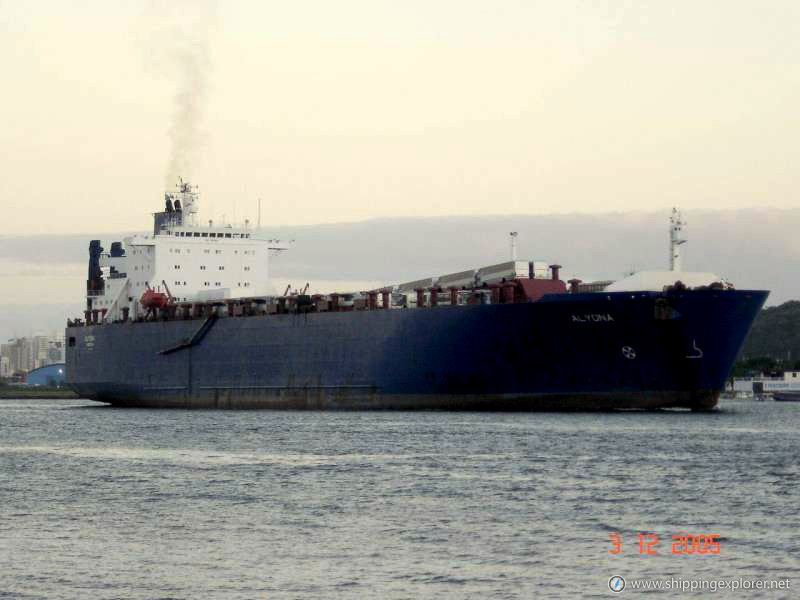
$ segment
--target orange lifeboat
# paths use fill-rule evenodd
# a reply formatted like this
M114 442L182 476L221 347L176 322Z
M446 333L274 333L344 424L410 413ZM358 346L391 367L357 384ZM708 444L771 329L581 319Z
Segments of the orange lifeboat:
M170 299L167 294L161 292L157 292L151 289L147 289L143 294L140 300L141 305L146 309L151 310L151 309L164 308L169 305Z

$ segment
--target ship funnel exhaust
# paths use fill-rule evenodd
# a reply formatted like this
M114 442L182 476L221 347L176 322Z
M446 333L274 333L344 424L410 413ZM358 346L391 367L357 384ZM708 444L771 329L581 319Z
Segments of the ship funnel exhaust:
M154 68L171 83L173 103L171 119L166 128L169 139L168 159L164 169L165 187L171 189L180 176L195 177L199 172L199 160L205 136L204 125L207 109L212 69L212 41L218 25L218 8L216 0L176 0L172 2L152 2L144 12L143 17L147 37L148 59L154 58Z

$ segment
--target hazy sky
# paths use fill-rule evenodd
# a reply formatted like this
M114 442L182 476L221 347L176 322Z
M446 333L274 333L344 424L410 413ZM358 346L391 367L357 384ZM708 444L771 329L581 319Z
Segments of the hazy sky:
M450 0L175 3L0 0L0 62L2 69L0 147L0 234L100 232L149 228L149 212L159 209L169 164L178 165L201 187L205 215L255 218L257 197L263 197L263 224L301 224L358 220L376 216L580 212L663 208L677 203L685 209L799 206L800 1L697 1Z

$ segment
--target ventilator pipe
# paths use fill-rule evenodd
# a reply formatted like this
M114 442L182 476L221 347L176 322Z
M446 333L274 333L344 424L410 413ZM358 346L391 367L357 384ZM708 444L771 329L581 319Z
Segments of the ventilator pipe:
M455 287L452 287L448 288L450 292L450 301L451 305L457 305L458 303L458 294L459 288Z
M505 282L502 287L502 303L514 303L514 292L516 284L512 282Z
M500 284L488 284L491 291L492 304L499 304L501 300Z
M438 304L438 296L439 288L437 287L431 287L429 291L430 291L430 303L431 307L437 306Z

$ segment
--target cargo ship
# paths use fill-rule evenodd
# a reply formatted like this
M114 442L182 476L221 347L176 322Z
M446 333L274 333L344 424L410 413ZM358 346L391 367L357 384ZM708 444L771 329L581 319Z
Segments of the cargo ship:
M598 410L683 408L703 411L715 407L737 353L769 292L737 289L714 274L681 270L682 220L674 210L670 225L670 270L638 272L615 282L561 281L558 263L512 259L504 263L369 290L309 295L307 289L275 293L269 278L269 256L286 249L275 240L265 239L249 223L239 226L198 221L198 189L182 181L164 200L164 209L154 214L153 231L112 243L107 253L98 239L90 242L85 315L67 322L66 383L82 397L122 407L261 409L309 409Z

